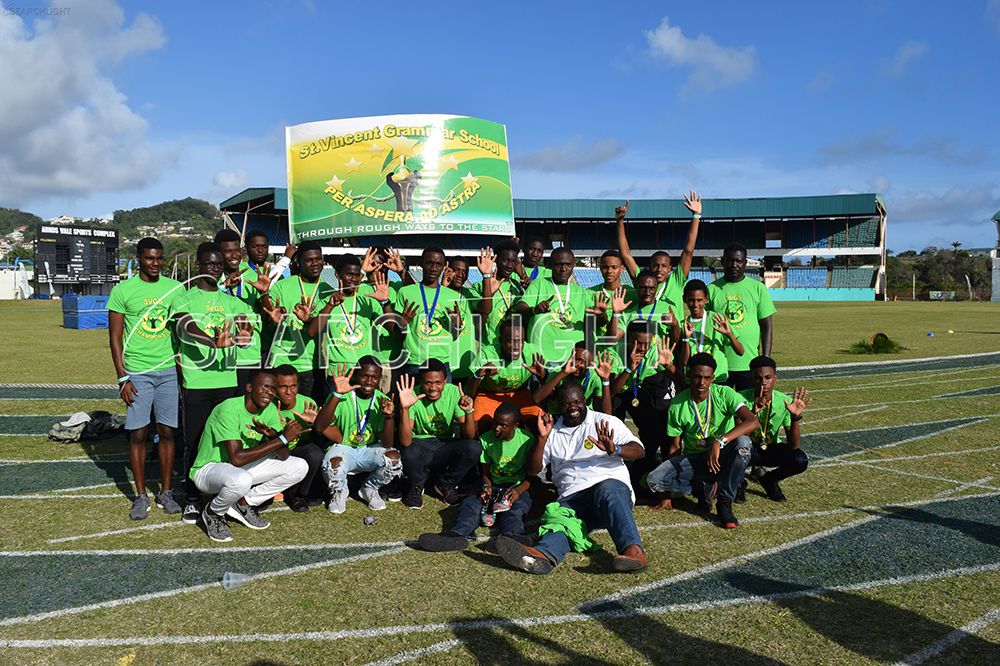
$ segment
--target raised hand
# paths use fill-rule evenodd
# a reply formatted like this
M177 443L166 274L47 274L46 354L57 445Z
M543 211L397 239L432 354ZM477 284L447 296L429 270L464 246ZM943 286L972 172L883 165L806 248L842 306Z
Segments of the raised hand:
M294 440L309 428L302 425L302 424L297 418L293 418L286 423L282 429L282 434L289 440ZM298 416L298 413L293 413L297 416Z
M342 394L347 394L359 388L359 385L352 383L351 376L353 373L353 368L349 365L345 363L340 365L335 368L331 368L331 374L334 384L334 392Z
M241 272L237 270L227 275L224 281L224 285L227 289L231 289L237 286L243 281Z
M314 404L305 408L302 412L293 411L293 415L305 423L311 426L314 422L318 414Z
M638 351L638 342L633 342L632 349L629 355L629 368L633 371L637 369L639 365L642 361L645 355L645 353Z
M387 259L385 265L391 270L402 276L405 270L405 264L398 250L397 249L389 247Z
M619 206L615 208L615 217L616 221L623 221L626 216L627 216L629 208L629 200L627 200L623 206Z
M406 302L401 316L405 322L408 327L417 315L419 311L417 305L411 302Z
M390 417L394 414L395 410L395 405L393 401L389 398L379 398L379 407L381 412L383 416Z
M586 312L597 315L605 315L610 305L610 303L604 294L601 292L594 295L594 307L586 309Z
M611 306L614 313L621 313L628 309L632 304L632 300L625 301L626 292L624 287L619 287L614 294L611 301Z
M796 417L800 417L808 405L811 401L811 397L808 395L808 391L803 387L798 387L793 391L792 402L785 404L790 414Z
M412 406L425 397L424 393L415 396L414 387L416 382L414 377L406 375L402 375L397 382L397 388L398 396L401 408L406 409Z
M450 265L446 265L443 274L442 284L446 286L450 287L451 283L454 278L456 273L454 269L452 269Z
M666 341L659 338L656 340L658 357L657 362L659 366L669 366L673 363L674 357L674 348L676 344L668 345Z
M571 353L563 367L562 371L565 375L570 376L574 375L577 372L576 357L575 353Z
M293 311L294 315L303 323L308 323L311 317L311 307L303 295L302 300L294 306Z
M366 274L370 274L381 266L376 253L374 248L369 248L366 252L362 261L361 270Z
M474 412L474 401L472 397L464 394L461 384L458 385L460 396L458 407L468 414Z
M379 272L375 273L373 283L374 287L374 291L367 296L371 297L380 302L388 300L389 296L389 283L387 275Z
M259 434L269 439L273 439L277 437L277 431L256 418L252 418L252 429Z
M550 311L551 303L554 297L553 295L547 299L540 301L536 304L532 310L533 314L541 314L546 313Z
M547 370L543 356L536 353L533 358L531 364L527 364L522 361L522 366L530 371L529 372L540 380L544 380L547 374Z
M596 374L600 377L602 381L609 381L612 373L611 353L610 350L605 350L598 354L595 370Z
M700 215L702 211L702 204L700 196L692 189L684 198L684 205L694 215Z
M269 274L273 265L266 263L260 267L257 275L257 279L252 281L244 278L245 283L253 287L262 294L264 294L268 292L272 283Z
M725 335L730 335L731 330L728 319L725 315L719 314L715 314L712 320L714 329L719 332Z
M269 308L265 305L262 304L261 308L276 325L280 325L287 311L280 305L280 299L275 297L273 306Z
M236 333L235 342L236 346L245 347L249 346L252 342L253 331L252 326L246 315L240 314L235 317Z
M233 346L235 342L232 330L233 321L228 319L224 321L223 325L215 328L214 344L216 349L222 349Z
M540 412L537 417L537 426L540 438L544 439L548 437L552 431L554 423L554 417L550 414L546 412Z
M454 324L456 330L461 330L464 325L464 321L461 312L459 302L456 301L453 308L448 311L451 318Z
M499 369L492 362L488 362L480 368L479 373L484 377L491 377L499 373Z
M495 254L492 248L487 247L480 250L480 254L477 260L477 266L481 274L486 275L496 275L496 269Z
M290 259L294 256L297 251L297 244L289 243L286 247L284 252L284 256Z
M693 336L694 332L694 324L689 320L684 323L684 337L689 338Z
M595 427L597 438L597 446L609 455L613 455L617 447L615 443L610 425L608 421L602 419L598 421Z

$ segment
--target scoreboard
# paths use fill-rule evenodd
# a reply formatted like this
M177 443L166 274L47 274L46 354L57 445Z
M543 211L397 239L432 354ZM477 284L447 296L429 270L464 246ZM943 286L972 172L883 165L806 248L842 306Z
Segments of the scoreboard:
M42 225L38 226L36 237L34 265L36 282L40 293L45 293L48 285L62 285L58 292L97 295L109 292L111 286L119 280L117 265L119 242L117 230L97 227Z

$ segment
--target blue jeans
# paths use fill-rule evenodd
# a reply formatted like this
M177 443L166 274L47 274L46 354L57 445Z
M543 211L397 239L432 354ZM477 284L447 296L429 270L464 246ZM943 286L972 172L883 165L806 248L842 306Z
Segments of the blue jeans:
M619 554L632 545L643 546L632 512L633 507L630 487L617 479L606 479L590 487L558 500L559 504L573 510L578 518L583 521L588 531L601 528L607 529ZM544 535L535 547L553 562L560 563L570 550L570 543L566 535L560 532L552 532Z
M750 460L752 444L749 437L743 435L722 448L719 459L720 469L718 474L711 474L708 469L708 451L675 456L666 461L647 475L647 483L653 492L671 492L691 495L692 489L691 484L693 480L712 481L719 481L718 497L733 501L744 477L745 470Z
M333 444L323 457L322 471L331 493L347 490L347 475L357 473L369 473L364 483L377 490L402 474L402 463L398 460L394 461L385 456L387 449L380 447L371 447L355 448L341 444ZM335 469L330 467L330 460L336 457L343 458L340 466Z
M521 494L508 511L496 514L496 526L498 535L516 534L521 535L525 534L523 519L532 506L530 492L526 490ZM482 510L484 505L478 495L466 497L461 503L456 521L449 531L459 535L471 538L480 524ZM493 487L493 498L499 498L515 484L498 484Z

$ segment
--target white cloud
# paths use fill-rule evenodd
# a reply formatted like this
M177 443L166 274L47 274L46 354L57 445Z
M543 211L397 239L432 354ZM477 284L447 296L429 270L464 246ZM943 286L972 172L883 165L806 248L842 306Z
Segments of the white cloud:
M5 147L0 158L0 201L12 206L53 196L85 195L93 191L114 191L144 186L154 179L169 156L160 155L146 138L147 122L130 107L109 76L109 71L127 58L161 47L165 38L156 20L142 13L126 26L123 10L109 0L96 0L72 6L67 13L29 24L16 12L0 11L0 91L0 143Z
M555 172L571 172L583 170L608 161L622 154L624 148L618 141L612 138L599 139L589 144L583 144L581 137L577 136L562 144L544 147L534 152L525 154L515 159L516 165L526 169Z
M943 163L965 165L977 165L983 163L989 154L982 145L964 152L956 147L954 138L945 136L927 137L908 145L900 142L896 138L895 131L891 129L881 129L856 137L846 138L827 145L822 148L823 158L826 163L849 163L889 157L925 157L935 159Z
M233 189L245 187L249 180L248 174L244 169L240 168L233 171L220 171L215 174L213 178L213 186L224 189Z
M911 40L901 46L897 51L892 59L884 64L883 68L885 72L891 76L898 78L902 77L911 63L925 54L929 47L924 43Z
M670 25L669 20L666 16L656 30L645 32L650 52L654 57L664 59L670 66L691 69L691 74L681 92L714 90L739 83L750 77L756 67L757 61L756 48L752 45L741 48L720 46L709 36L701 34L694 38L685 36L679 27Z

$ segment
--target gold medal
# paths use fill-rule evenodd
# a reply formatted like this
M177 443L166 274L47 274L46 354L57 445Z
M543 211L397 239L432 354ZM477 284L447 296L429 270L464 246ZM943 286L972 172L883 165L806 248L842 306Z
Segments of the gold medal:
M635 399L634 397L631 403L633 407L638 407L640 403L639 399L636 397Z
M766 441L762 441L759 446L760 450L762 451L766 451L768 447L768 445Z

